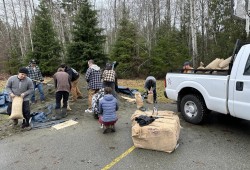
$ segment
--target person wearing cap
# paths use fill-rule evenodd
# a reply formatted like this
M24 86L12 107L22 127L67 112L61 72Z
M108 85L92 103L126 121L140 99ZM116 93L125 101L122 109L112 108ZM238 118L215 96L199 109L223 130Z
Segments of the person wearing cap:
M186 61L185 63L184 61L183 68L182 72L185 73L192 73L193 72L192 69L194 69L190 66L190 62L188 61Z
M103 88L107 87L111 87L112 89L112 93L114 97L118 97L116 96L115 87L115 83L116 75L115 70L112 69L112 65L110 63L106 63L106 65L105 69L102 74L103 86Z
M10 115L11 114L12 106L12 99L17 96L21 96L23 99L22 110L24 119L23 121L22 128L30 128L29 122L30 118L30 107L29 103L30 95L32 95L34 88L32 81L28 76L27 78L28 73L28 69L24 67L22 67L21 69L20 67L18 74L10 77L7 82L6 87L6 89L9 94L10 98L10 102L7 109L7 113ZM18 123L18 119L14 119L13 121L14 125L17 125Z
M152 102L157 103L157 98L156 85L156 81L155 77L151 76L148 76L145 81L144 86L144 88L147 92L147 96L149 93L153 93L153 97L154 101Z
M102 87L101 76L101 72L100 67L95 64L94 65L94 60L89 60L88 63L89 68L87 69L85 77L88 85L87 87L88 91L88 109L85 110L86 113L92 113L92 99L93 95L97 93Z
M37 65L36 61L33 59L32 59L29 65L29 66L25 67L28 69L28 77L33 81L34 89L36 89L37 88L39 92L40 96L40 101L43 103L45 100L45 96L43 90L43 86L42 81L43 83L44 79L43 77L40 69ZM35 91L34 91L32 96L31 99L32 104L34 104L36 100L35 99Z

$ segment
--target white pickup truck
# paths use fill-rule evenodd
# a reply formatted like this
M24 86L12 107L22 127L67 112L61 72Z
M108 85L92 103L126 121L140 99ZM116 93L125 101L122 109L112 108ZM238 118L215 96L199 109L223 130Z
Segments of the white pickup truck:
M193 70L193 73L175 73L171 72L167 73L166 77L165 88L165 96L170 99L177 101L177 107L184 119L188 122L195 124L199 124L203 122L207 114L211 111L218 112L224 114L229 114L232 116L240 118L247 120L250 120L250 44L245 44L243 45L237 40L229 67L230 68L223 73L221 70Z

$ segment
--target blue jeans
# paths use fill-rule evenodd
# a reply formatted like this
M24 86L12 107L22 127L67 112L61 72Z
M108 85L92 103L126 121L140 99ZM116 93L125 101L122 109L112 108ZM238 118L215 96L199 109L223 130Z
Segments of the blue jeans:
M40 96L40 100L43 101L45 100L45 98L43 90L43 85L44 84L40 83L33 82L34 87L34 91L31 98L31 102L35 102L35 89L37 88L39 90Z

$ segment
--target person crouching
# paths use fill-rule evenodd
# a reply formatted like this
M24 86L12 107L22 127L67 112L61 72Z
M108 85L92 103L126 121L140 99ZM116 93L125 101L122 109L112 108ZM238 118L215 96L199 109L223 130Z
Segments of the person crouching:
M118 119L116 113L116 112L119 108L117 100L112 94L112 88L110 87L105 87L104 90L105 94L102 100L100 100L99 105L100 116L99 117L99 121L103 126L104 124L104 129L103 134L110 132L115 132L115 124Z

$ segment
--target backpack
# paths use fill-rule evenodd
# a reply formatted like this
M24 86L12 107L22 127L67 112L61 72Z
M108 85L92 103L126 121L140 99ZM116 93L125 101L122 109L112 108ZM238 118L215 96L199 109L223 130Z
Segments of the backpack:
M75 69L71 68L72 72L72 81L74 81L79 78L79 74Z

